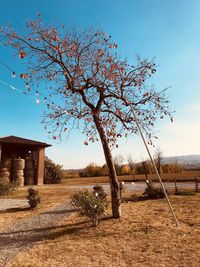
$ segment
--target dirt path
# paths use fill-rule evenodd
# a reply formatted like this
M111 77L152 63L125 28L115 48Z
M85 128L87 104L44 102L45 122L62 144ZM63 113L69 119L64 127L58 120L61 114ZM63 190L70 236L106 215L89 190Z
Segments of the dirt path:
M19 252L29 249L38 241L44 240L46 235L53 231L57 227L61 226L64 219L72 212L72 209L67 201L56 208L50 210L33 217L20 220L6 229L0 230L0 267L4 267L8 266L9 261Z
M2 211L10 209L25 208L29 207L28 202L26 199L0 199L0 211Z

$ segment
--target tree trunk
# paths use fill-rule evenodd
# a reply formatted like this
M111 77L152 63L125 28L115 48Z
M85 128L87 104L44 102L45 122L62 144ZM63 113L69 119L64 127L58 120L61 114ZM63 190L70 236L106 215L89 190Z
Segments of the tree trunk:
M111 192L112 214L114 218L119 218L121 215L121 205L120 190L119 183L117 177L116 172L112 158L112 156L108 143L104 129L102 123L100 119L97 115L94 115L94 121L99 134L104 152L105 157L107 166L109 170L109 174L111 191Z

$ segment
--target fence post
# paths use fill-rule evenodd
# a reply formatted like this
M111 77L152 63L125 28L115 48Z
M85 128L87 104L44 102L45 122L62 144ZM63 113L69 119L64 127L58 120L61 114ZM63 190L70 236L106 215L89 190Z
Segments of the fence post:
M119 182L120 196L121 201L122 199L122 193L124 186L124 182L122 181Z
M175 189L175 193L177 196L178 192L178 191L176 179L174 179Z

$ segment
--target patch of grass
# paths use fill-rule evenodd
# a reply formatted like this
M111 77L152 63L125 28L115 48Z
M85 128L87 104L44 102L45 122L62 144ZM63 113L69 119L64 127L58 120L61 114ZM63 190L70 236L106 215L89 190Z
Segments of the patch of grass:
M13 194L17 187L17 183L16 182L12 182L6 181L2 178L0 176L0 196L7 196Z
M175 195L186 196L192 196L196 194L196 192L187 190L178 190L175 194Z
M200 177L200 171L183 171L185 172L177 173L171 173L161 174L161 177L163 181L171 181L173 182L175 178L178 182L188 181L188 182L192 181L196 177ZM64 179L63 183L70 185L80 184L84 185L88 184L94 184L109 183L109 177L107 176L102 176L100 177L80 177L70 178ZM135 182L136 181L145 181L146 179L145 175L135 175L135 179L133 179L132 175L123 175L118 177L119 181L131 182L131 181ZM150 174L149 173L148 178L153 181L158 181L156 174Z
M29 209L17 209L4 211L0 211L0 229L7 228L10 224L14 223L18 220L31 217L46 211L47 210L57 206L68 198L71 192L68 190L60 186L54 185L43 185L41 186L33 186L33 188L36 188L39 192L42 201L38 208L34 210L30 211ZM10 196L8 197L12 199L26 199L27 195L27 186L23 186L25 187L21 187ZM1 198L9 198L6 196L5 196Z
M110 217L106 217L97 228L91 228L89 222L81 219L74 214L64 222L62 226L49 232L44 238L31 249L17 255L9 266L11 267L46 266L50 267L57 266L76 266L83 267L87 266L100 267L132 266L136 267L149 266L147 267L197 266L200 261L199 247L200 241L200 217L199 213L200 205L200 195L196 195L189 198L182 196L172 196L171 200L177 216L180 222L180 227L175 227L165 199L149 200L144 202L126 203L122 205L122 219L110 219Z

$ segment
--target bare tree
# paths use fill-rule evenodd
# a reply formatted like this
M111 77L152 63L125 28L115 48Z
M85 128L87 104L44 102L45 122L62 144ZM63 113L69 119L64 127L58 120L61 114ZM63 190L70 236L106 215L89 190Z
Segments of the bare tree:
M49 130L49 134L55 139L60 138L73 127L79 127L86 136L85 146L89 141L94 142L100 139L109 171L111 190L112 209L113 217L117 218L120 217L120 197L119 186L113 161L111 151L111 147L116 145L117 138L125 136L129 133L137 133L137 129L133 113L133 110L138 118L141 127L148 137L150 143L154 132L154 123L157 118L162 118L166 115L171 116L165 91L157 92L154 87L148 83L148 78L156 72L154 60L137 58L137 63L134 65L129 65L127 60L120 57L117 52L117 44L111 41L111 37L101 30L89 30L83 31L77 30L69 30L65 31L64 27L45 26L39 17L35 20L28 23L27 28L22 34L15 31L10 27L1 32L1 38L8 45L15 49L20 58L26 66L26 71L19 76L26 82L27 93L34 91L41 97L46 104L47 108L45 111L43 123Z
M146 180L147 182L148 178L148 172L147 161L142 161L142 165L144 172Z
M124 157L121 155L117 155L113 157L113 160L115 168L117 175L121 174L120 173L120 171L124 161Z
M131 154L129 154L127 158L128 166L129 166L130 174L131 175L133 176L133 179L135 179L135 173L136 163Z
M163 153L161 149L159 148L157 148L154 155L154 158L159 175L160 173L161 175L162 163L163 157Z

